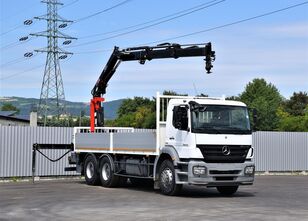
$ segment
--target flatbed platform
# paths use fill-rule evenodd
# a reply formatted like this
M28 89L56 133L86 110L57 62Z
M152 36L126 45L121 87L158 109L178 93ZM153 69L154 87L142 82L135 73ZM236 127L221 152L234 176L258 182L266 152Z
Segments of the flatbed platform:
M152 129L143 129L107 127L97 127L94 133L90 133L90 128L86 127L78 127L74 129L74 151L77 152L109 153L125 154L145 155L158 155L158 150L156 142L156 130Z

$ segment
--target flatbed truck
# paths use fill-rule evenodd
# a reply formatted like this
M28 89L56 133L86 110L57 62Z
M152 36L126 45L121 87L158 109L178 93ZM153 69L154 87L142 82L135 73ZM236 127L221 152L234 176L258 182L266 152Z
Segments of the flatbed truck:
M90 107L90 117L91 123L90 127L74 127L73 144L73 151L69 159L70 164L76 164L76 171L84 175L86 183L90 185L100 184L105 187L116 187L129 179L132 183L144 180L152 181L154 188L159 190L166 195L175 195L179 193L183 185L196 185L210 187L216 187L219 192L225 195L230 195L236 192L240 185L252 185L254 180L255 165L253 160L252 133L248 109L244 103L236 101L230 101L223 98L216 98L192 96L182 96L156 95L156 129L142 129L126 127L104 127L103 116L102 95L106 93L107 84L115 72L121 61L139 60L140 64L144 64L146 60L165 58L171 58L205 56L205 64L207 72L210 72L215 55L210 43L192 45L164 44L152 47L147 46L120 50L116 47L95 85L92 91L93 98Z

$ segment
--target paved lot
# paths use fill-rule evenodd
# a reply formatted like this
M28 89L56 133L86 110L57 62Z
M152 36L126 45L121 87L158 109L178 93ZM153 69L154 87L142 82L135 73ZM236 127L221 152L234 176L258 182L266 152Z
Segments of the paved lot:
M149 188L138 188L130 186L124 188L108 189L98 186L87 186L84 182L77 180L47 181L40 181L35 184L27 183L0 183L0 220L122 220L162 220L166 221L173 220L278 220L308 220L308 176L257 176L255 185L243 187L232 197L223 197L218 194L215 189L209 189L197 187L185 187L181 196L175 197L164 196Z

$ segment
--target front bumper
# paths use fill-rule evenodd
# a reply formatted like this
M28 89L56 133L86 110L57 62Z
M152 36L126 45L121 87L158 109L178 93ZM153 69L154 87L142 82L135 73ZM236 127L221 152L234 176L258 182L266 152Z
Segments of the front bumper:
M254 170L252 174L245 174L245 168L250 166L254 167L254 163L250 161L251 162L237 163L206 163L203 161L189 161L184 168L188 169L185 172L180 169L176 169L176 183L181 184L202 185L210 187L213 186L223 186L246 185L252 185L254 180ZM193 173L193 167L205 167L205 174L197 175ZM180 166L182 162L179 162Z

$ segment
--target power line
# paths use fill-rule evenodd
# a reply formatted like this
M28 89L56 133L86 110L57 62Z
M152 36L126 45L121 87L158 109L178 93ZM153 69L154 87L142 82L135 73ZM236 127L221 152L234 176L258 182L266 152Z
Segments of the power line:
M272 11L255 16L240 20L229 23L222 25L206 29L190 33L173 37L164 39L162 40L145 43L146 44L153 44L167 41L176 39L190 36L206 32L212 31L214 30L223 28L238 24L252 20L267 16L284 11L297 7L299 7L303 5L308 4L308 1L306 1L301 3L293 5L283 8Z
M97 34L89 35L77 38L80 39L82 39L94 37L103 35L110 34L118 32L127 30L133 28L149 24L167 18L178 15L179 14L186 13L184 12L190 11L203 6L206 5L210 4L210 3L218 1L219 0L213 0L195 6L190 8L173 13L165 16L150 20L146 22L144 22L137 24L125 27L111 31L106 32Z
M16 42L17 41L10 43L0 48L1 52L2 51L12 48L21 44L23 43L18 41Z
M34 57L32 52L30 53L26 53L25 56L21 58L19 58L12 60L0 65L0 67L5 67L17 64L26 60L30 58ZM18 39L22 42L13 42L9 44L2 47L1 50L3 50L14 47L21 44L26 40L28 41L32 38L29 39L28 37L29 36ZM38 66L21 72L1 78L1 80L10 78L35 69L42 66L42 65ZM80 0L74 0L66 5L59 8L60 9L74 4ZM72 54L67 52L66 52L58 48L60 51L56 53L58 53L63 55L68 54ZM32 21L32 20L29 20L25 21L24 24L26 25L34 23ZM57 4L60 5L62 5L56 1L58 0L49 0L50 2L53 1L55 1L51 3ZM42 19L46 20L48 18L45 16L40 16L42 17L37 17L38 19ZM70 39L70 36L64 35L65 39ZM45 50L34 50L37 52L45 52ZM61 18L60 18L56 21L66 21ZM62 37L60 36L50 36L53 37ZM43 33L38 33L42 35L45 33L41 32ZM31 54L30 56L26 56L27 54ZM8 31L7 32L13 31L13 29ZM14 30L18 28L19 27L15 27ZM38 34L31 34L35 36ZM61 32L59 35L63 35ZM27 21L31 22L29 23L27 23ZM60 59L62 59L61 57L60 55Z
M29 41L33 39L31 38L30 38L27 36L22 38L21 37L19 41L16 41L8 44L0 48L1 52L2 51L18 46L26 42L30 42ZM26 39L24 40L23 38L24 38Z
M133 0L126 0L124 1L123 1L117 4L110 7L97 12L81 18L75 20L73 24L72 25L84 20L85 20L98 15L100 14L111 10L125 4Z
M272 11L258 15L251 17L239 20L229 23L202 30L190 33L177 36L168 38L161 40L154 41L141 44L142 45L146 45L164 42L171 40L177 39L198 34L215 30L227 27L245 22L263 17L267 16L284 11L297 7L299 7L303 5L308 4L308 1L306 1L301 3L293 5L283 8ZM98 53L98 52L103 51L109 51L113 49L100 49L102 50L92 51L90 51L78 52L76 54Z
M22 57L15 59L12 60L0 65L0 67L3 67L1 68L9 66L14 65L27 60L32 58L36 56L38 54L34 54L32 52L28 54L31 54L31 56L25 56L25 55Z
M95 43L107 40L125 35L142 30L158 25L169 21L174 20L181 17L188 15L201 10L205 9L223 2L227 0L222 0L213 3L193 10L180 15L175 16L171 18L163 20L159 22L154 23L150 25L149 25L139 28L129 31L118 34L108 37L100 39L87 42L71 46L69 46L69 48L82 46L91 44L95 44Z
M17 25L10 29L6 31L1 33L0 36L6 35L7 34L18 29L22 27L24 27L23 23L22 25Z
M243 19L229 23L222 25L202 30L195 32L190 33L169 38L157 41L150 42L146 43L144 43L145 45L150 44L158 43L185 37L198 34L215 30L227 27L241 23L267 16L284 11L294 8L299 7L303 5L308 4L308 1L306 1L301 3L293 5L283 8L272 11L258 15L244 19ZM3 80L8 79L21 74L25 73L44 66L46 64L42 64L39 66L37 66L27 70L20 72L4 77L3 76L0 80ZM101 49L103 50L79 52L75 53L76 54L96 53L103 51L109 51L113 49Z
M111 51L114 49L102 49L100 50L96 50L88 51L74 52L74 54L88 54L97 53Z
M79 22L90 18L96 16L100 14L111 10L118 7L131 1L134 1L132 0L126 0L124 1L119 3L115 5L108 8L102 10L93 14L80 18L74 21L75 22L71 24L71 25ZM76 0L72 1L72 2L65 5L64 5L57 10L60 10L67 7L72 5L78 2L80 0ZM22 25L20 26L15 28L4 33L2 34L5 34L12 31L17 29L21 27L22 27ZM40 15L39 17L41 17Z
M21 75L28 72L42 67L45 66L45 62L43 65L43 63L37 66L33 66L35 67L19 72L18 72L14 74L13 74L0 78L0 80L4 80L15 77L16 76ZM63 63L66 62L72 58L72 56L62 61ZM19 59L21 59L20 57ZM26 58L25 60L27 60Z
M57 10L60 10L67 7L72 5L78 2L80 0L73 0L73 1L64 5Z
M4 18L0 19L0 21L4 21L12 17L23 13L24 12L28 11L29 9L33 9L33 5L34 6L38 4L36 3L29 5L21 10L15 13L11 13L13 14L7 16Z
M24 24L20 25L18 24L16 25L10 29L1 33L0 36L6 35L7 34L11 32L21 28L24 27ZM60 10L67 7L72 5L78 2L80 0L73 0L72 2L65 5L64 5L57 10ZM8 18L12 17L15 15L11 15L5 18L0 20L0 21L5 20ZM15 14L16 15L21 13L25 11L26 11L28 10L25 10L21 11ZM34 5L27 6L31 9L33 8L31 7L35 5L33 4ZM34 18L29 19L31 20ZM36 5L36 2L35 4Z
M25 57L22 57L12 60L0 65L1 68L9 66L13 64L13 65L24 61L27 59Z
M25 70L20 72L18 72L14 74L10 75L0 78L0 80L4 80L20 75L34 70L45 66L45 64L41 64L39 65L34 67L30 69Z

